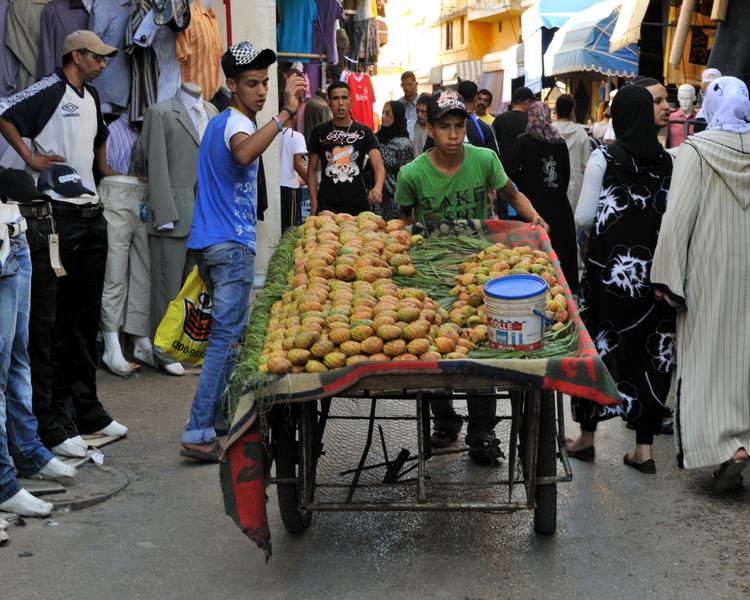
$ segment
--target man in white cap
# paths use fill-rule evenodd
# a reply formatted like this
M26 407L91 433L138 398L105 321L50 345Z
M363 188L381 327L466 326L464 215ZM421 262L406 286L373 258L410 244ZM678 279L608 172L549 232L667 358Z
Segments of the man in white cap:
M107 226L96 190L93 168L95 161L102 175L115 175L106 165L105 146L107 128L102 116L98 93L90 83L105 69L107 59L118 51L105 44L92 31L78 30L68 35L63 44L63 67L24 90L0 101L0 131L27 166L27 170L50 197L55 229L30 238L32 261L32 292L29 348L33 394L33 408L39 424L39 435L46 446L62 456L86 457L86 444L79 434L126 435L127 428L113 420L98 400L96 384L97 348L96 342L107 253ZM21 137L32 140L28 147Z
M709 85L712 81L722 76L722 74L717 68L707 68L702 72L701 79L701 103L702 103ZM706 126L702 105L695 118L698 121L700 121L700 125L696 125L695 131L698 132L705 130Z
M221 450L214 425L222 422L222 402L230 377L239 357L240 345L248 318L256 249L256 221L263 208L259 207L258 174L260 156L283 129L285 122L295 117L301 95L305 93L306 81L299 75L291 75L286 80L282 109L266 125L258 126L256 119L267 98L269 83L268 67L277 60L273 50L257 48L248 41L235 43L223 56L221 63L231 95L231 106L209 122L201 142L198 159L198 175L194 217L186 246L194 252L201 277L212 295L212 323L197 389L192 403L188 424L181 437L181 455L199 461L218 462Z

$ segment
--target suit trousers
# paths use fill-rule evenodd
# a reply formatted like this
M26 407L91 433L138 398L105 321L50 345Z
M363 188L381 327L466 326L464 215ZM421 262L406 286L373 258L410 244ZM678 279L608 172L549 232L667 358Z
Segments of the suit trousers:
M146 224L142 218L147 185L130 176L110 176L102 179L99 186L99 192L107 225L108 249L102 298L101 319L102 330L106 332L118 332L122 326L123 332L139 337L148 337L152 334L150 314L150 263L151 259Z
M170 302L176 297L189 273L196 264L195 260L186 248L187 237L173 237L150 235L151 264L151 332L155 331L164 315Z

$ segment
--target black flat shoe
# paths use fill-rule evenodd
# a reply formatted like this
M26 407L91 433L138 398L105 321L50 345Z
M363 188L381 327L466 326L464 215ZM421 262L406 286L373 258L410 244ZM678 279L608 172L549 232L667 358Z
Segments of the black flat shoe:
M634 468L642 473L647 474L656 474L656 469L655 462L652 458L645 461L639 463L630 458L630 457L627 453L623 458L624 464L630 467Z
M488 435L485 439L480 441L476 440L471 440L471 445L469 442L469 436L467 436L467 444L469 444L469 456L474 463L480 466L490 467L500 465L500 460L506 458L503 452L500 448L500 440L495 437Z
M575 450L568 449L566 445L566 448L568 457L577 459L583 462L593 462L595 458L595 450L594 446L591 446Z
M743 482L743 472L750 464L750 459L745 458L741 459L732 459L721 464L718 470L713 473L713 483L714 491L718 493L723 493L731 489L737 488L741 486Z
M452 445L458 438L460 431L452 430L444 428L435 428L430 437L430 446L437 448L445 448Z

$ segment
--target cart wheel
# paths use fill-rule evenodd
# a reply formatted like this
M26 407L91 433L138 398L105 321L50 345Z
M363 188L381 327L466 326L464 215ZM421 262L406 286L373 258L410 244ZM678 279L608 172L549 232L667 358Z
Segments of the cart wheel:
M312 451L317 447L315 436L316 429L315 425L317 402L308 402L291 407L291 414L285 411L284 415L274 421L273 430L273 449L276 468L276 477L281 478L297 478L298 484L277 484L277 492L280 515L285 528L291 533L302 533L309 527L312 517L312 512L303 508L309 500L304 496L303 475L301 465L306 464L307 484L309 497L311 501L317 463L317 452Z
M554 394L547 392L543 392L540 410L539 429L539 438L537 460L537 477L544 477L557 475L557 449L556 404ZM535 494L534 528L537 533L547 535L552 534L556 531L557 517L557 483L536 485Z

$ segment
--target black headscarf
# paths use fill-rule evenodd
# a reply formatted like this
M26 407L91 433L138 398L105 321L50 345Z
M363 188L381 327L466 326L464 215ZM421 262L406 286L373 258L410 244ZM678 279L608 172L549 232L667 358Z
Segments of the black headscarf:
M619 90L611 105L611 117L616 136L615 142L606 148L605 153L612 157L614 174L620 183L627 186L631 193L642 196L650 196L663 212L666 206L666 193L670 185L672 169L672 158L659 143L657 135L658 129L655 123L653 97L647 88L631 84Z
M385 104L389 105L393 118L393 124L387 127L382 126L378 132L377 137L380 143L384 144L397 137L409 137L407 126L405 106L401 102L395 101L390 101Z
M610 153L623 164L629 162L628 157L622 155L623 151L638 163L644 164L654 164L660 159L664 151L657 137L658 130L655 124L654 115L653 96L645 87L631 85L620 89L612 102L611 109L611 115L613 126L617 139L610 149Z

